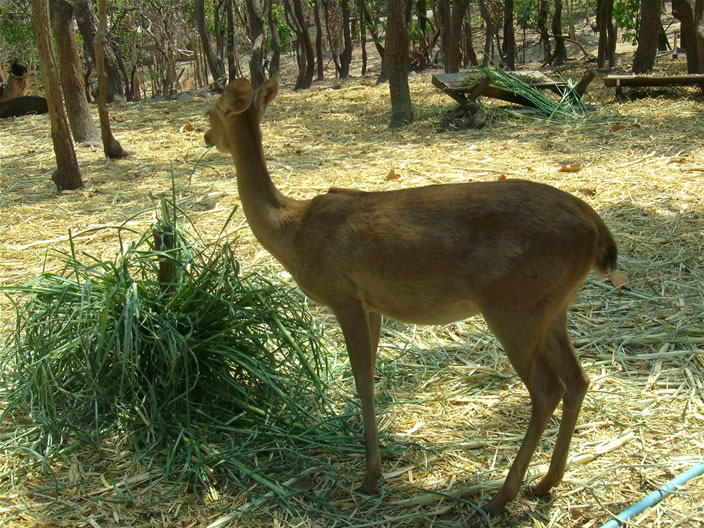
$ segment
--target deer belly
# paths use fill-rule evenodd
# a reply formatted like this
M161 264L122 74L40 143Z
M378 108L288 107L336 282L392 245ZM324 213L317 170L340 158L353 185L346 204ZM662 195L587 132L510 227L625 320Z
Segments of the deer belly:
M367 309L407 323L427 325L442 325L465 319L480 313L480 308L475 302L465 299L455 299L432 296L428 297L421 297L413 294L409 295L399 295L392 298L381 299L373 295L364 297L363 302Z

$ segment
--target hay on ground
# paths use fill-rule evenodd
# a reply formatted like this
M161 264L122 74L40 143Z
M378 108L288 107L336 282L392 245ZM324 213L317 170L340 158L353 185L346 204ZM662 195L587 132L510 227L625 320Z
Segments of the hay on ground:
M410 77L417 121L400 131L389 131L388 87L355 78L334 89L326 82L300 94L285 87L268 111L263 124L265 151L276 184L289 195L306 198L334 186L380 190L429 184L517 177L548 183L580 196L600 213L618 240L621 268L630 278L632 290L619 290L591 276L570 312L570 332L592 382L571 446L573 460L563 482L546 503L523 492L493 524L509 526L597 526L704 457L704 225L702 100L695 90L667 90L618 104L596 78L584 100L596 106L585 123L558 125L506 117L482 130L437 131L442 117L454 108L451 100L432 87L428 73ZM325 448L290 455L294 461L306 456L306 473L270 475L279 482L308 480L292 511L282 511L274 500L253 500L248 488L213 488L201 503L185 486L167 496L165 487L149 487L152 471L128 451L110 448L95 457L79 450L65 463L43 467L32 452L6 451L0 461L3 494L0 513L12 526L71 526L81 523L104 526L222 526L234 519L237 526L452 526L477 524L473 505L485 502L510 465L529 420L528 394L479 317L443 327L414 327L386 320L381 342L377 387L380 427L385 437L383 495L365 500L350 493L363 476L363 450L338 455ZM47 251L66 247L70 227L78 253L113 254L120 241L102 226L124 224L138 231L151 224L154 210L150 197L169 189L171 163L181 189L177 199L207 241L216 242L224 220L238 202L231 158L203 147L207 100L117 105L111 109L114 135L135 155L127 160L107 161L97 149L79 149L78 155L86 186L82 191L57 193L49 175L55 168L46 116L5 120L0 131L0 284L19 285L43 270ZM683 490L635 519L634 524L653 526L700 526L704 520L704 480L696 478ZM253 239L239 208L227 236L238 236L237 253L244 269L254 269L286 279L280 267ZM341 336L329 311L310 305L317 322L323 327L342 390L354 391ZM528 481L539 475L549 459L558 424L557 414L532 460ZM22 433L27 424L20 415L0 425L0 440ZM5 298L0 303L4 322L11 322L12 307ZM48 259L46 270L55 271L61 263Z

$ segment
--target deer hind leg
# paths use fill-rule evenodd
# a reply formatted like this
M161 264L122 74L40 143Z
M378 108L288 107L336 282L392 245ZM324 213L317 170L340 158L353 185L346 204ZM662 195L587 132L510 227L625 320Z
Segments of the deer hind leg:
M494 514L500 513L508 502L514 499L519 491L532 456L548 423L565 391L564 385L552 367L545 349L544 329L537 320L528 317L519 322L515 319L486 317L487 322L494 333L501 342L507 355L529 392L531 400L531 416L528 428L521 445L502 487L494 497L484 508L488 512Z
M566 320L566 312L562 312L555 320L550 330L546 341L550 362L565 387L565 393L563 397L563 407L560 425L548 472L532 490L533 494L540 495L547 494L551 488L559 484L563 477L566 465L569 447L584 397L587 391L589 380L580 363L575 350L568 336Z
M379 314L367 312L357 301L351 301L345 304L341 304L333 308L334 312L343 332L357 391L361 401L366 454L366 475L362 485L357 491L366 494L372 494L376 492L378 479L381 474L381 465L376 418L374 384L374 376L376 353L379 339L381 319Z

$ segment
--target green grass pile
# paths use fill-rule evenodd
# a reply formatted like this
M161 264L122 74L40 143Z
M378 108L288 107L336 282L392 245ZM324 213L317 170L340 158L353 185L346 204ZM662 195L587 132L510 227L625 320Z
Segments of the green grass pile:
M551 92L537 88L524 80L514 73L498 68L479 68L483 75L489 75L492 79L492 84L508 89L530 101L536 111L549 121L554 122L569 122L583 119L586 115L586 108L580 96L576 91L576 85L569 80L567 86L560 91L559 98ZM522 116L514 112L509 112L513 115Z
M176 212L162 200L161 232L171 233L172 248L157 247L152 231L140 235L124 227L117 228L123 248L114 260L101 260L84 253L77 255L75 240L71 239L68 252L58 255L64 265L63 273L44 273L23 286L3 288L16 305L16 325L1 354L0 390L7 406L0 422L10 414L30 416L35 430L15 437L32 442L32 449L48 460L74 445L102 446L128 443L143 465L163 471L159 479L188 484L201 491L204 486L238 484L246 488L256 484L282 498L288 493L273 477L279 464L289 464L276 454L306 446L328 445L346 431L344 420L333 416L327 399L325 350L301 298L287 285L273 283L257 273L242 273L232 244L223 240L208 246L196 235L186 233L171 220ZM171 277L164 279L163 271L171 270Z

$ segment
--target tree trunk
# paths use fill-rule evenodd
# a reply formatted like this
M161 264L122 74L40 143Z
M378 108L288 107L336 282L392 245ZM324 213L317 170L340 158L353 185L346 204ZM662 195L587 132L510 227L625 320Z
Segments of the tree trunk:
M464 21L463 28L463 65L466 67L470 65L477 66L478 62L477 56L473 46L472 19L471 8L471 4L469 4L467 14Z
M252 49L250 59L250 73L251 85L255 89L261 85L266 79L263 68L263 49L265 44L264 31L265 14L268 11L266 2L272 0L246 0L246 4L249 21L249 36L251 41Z
M128 157L129 153L125 151L114 137L111 131L108 108L106 98L107 75L105 71L105 47L107 40L107 23L106 0L99 0L99 22L94 41L96 62L96 71L98 79L98 85L96 99L98 107L103 145L105 156L112 159Z
M61 78L65 100L66 109L74 140L80 144L98 144L100 140L100 133L93 119L86 96L83 80L83 75L73 23L74 19L73 6L64 0L49 0L51 20L59 59Z
M140 83L138 67L137 33L137 28L133 9L129 14L129 23L131 29L129 39L130 64L131 66L129 82L129 89L125 90L130 94L127 99L129 101L141 101L140 87ZM200 82L200 73L197 64L197 47L194 45L194 52L196 56L196 79ZM199 86L203 86L201 82Z
M225 0L225 12L227 25L226 46L226 50L228 69L228 79L231 81L238 77L236 60L235 35L235 29L232 4L233 0Z
M323 0L322 3L323 7L327 41L335 66L336 74L339 73L340 68L337 56L337 48L336 41L333 35L334 30L333 27L334 25L331 20L331 8L335 10L335 5L331 5L331 0ZM290 15L293 19L293 14Z
M51 39L49 9L47 0L32 0L32 18L34 34L39 53L41 73L49 111L53 145L57 163L57 170L52 177L59 190L71 190L81 188L83 184L72 140L62 102L62 98Z
M291 5L287 2L288 9L291 17L298 40L300 57L299 68L299 73L295 87L296 90L310 88L315 71L315 57L306 19L304 15L301 0L291 0Z
M555 47L555 51L551 58L551 63L554 65L561 65L565 63L567 56L565 41L562 28L562 20L563 0L555 0L554 5L554 11L552 25L551 29L556 42Z
M78 27L84 41L85 48L94 63L96 62L94 40L96 36L98 23L91 0L73 0L74 12ZM110 45L106 41L105 48L105 69L108 77L106 83L106 100L109 104L114 101L116 96L124 96L124 91L121 79L121 73L116 56Z
M597 24L599 29L599 34L598 57L597 62L598 68L603 69L608 62L608 68L613 68L615 64L616 30L613 20L613 8L614 0L598 0Z
M280 70L281 47L280 38L276 27L276 23L273 16L273 1L268 2L268 20L272 41L272 56L269 65L269 73L272 75Z
M694 18L695 22L697 57L697 73L704 73L704 0L696 0L695 5L695 14Z
M317 80L324 80L324 60L322 43L323 41L323 32L320 14L320 0L315 0L313 4L316 32L315 47L317 71Z
M419 44L419 48L424 55L430 52L429 47L428 31L430 24L426 14L427 10L427 0L415 0L416 14L418 22Z
M540 41L543 45L544 56L543 61L545 64L549 64L552 54L550 40L550 36L547 27L548 12L547 7L547 0L540 0L539 3L538 10L537 29L540 36Z
M632 70L634 74L646 73L652 69L657 51L658 41L653 35L657 35L660 28L660 0L642 0L641 5L641 18L638 39L638 45L633 62Z
M449 33L444 40L445 44L444 54L445 58L445 73L451 73L458 72L461 60L460 45L462 34L463 21L469 4L469 0L457 0L451 10L449 1L447 1L445 12L445 16L449 18L449 24L444 24L445 29L449 27Z
M362 61L361 75L363 78L366 74L368 58L367 53L366 47L366 43L367 25L365 21L364 4L364 0L358 0L357 5L358 9L358 13L360 28L360 43L361 47Z
M687 57L688 73L704 73L704 2L701 0L672 0L672 10L673 16L679 20L681 25L681 34L684 44Z
M365 13L365 19L368 25L368 28L371 35L376 48L379 55L382 60L385 55L385 48L381 43L381 39L378 33L377 22L374 18L369 10L367 5L364 3Z
M340 55L340 78L344 79L349 77L350 66L352 59L352 44L350 28L350 5L348 0L341 0L343 34L344 46L342 52Z
M514 11L514 0L505 0L504 5L504 28L503 54L506 66L509 70L515 70L516 43L515 39L513 11Z
M396 128L412 123L414 115L408 82L409 62L409 38L408 29L405 18L405 0L389 0L388 5L387 34L387 44L386 48L389 62L389 80L392 111L390 127Z
M577 40L575 25L574 20L574 15L573 0L567 0L568 26L568 31L569 37L573 40Z
M207 63L214 81L216 81L224 75L224 69L222 64L217 57L211 46L209 33L206 25L205 14L204 0L194 0L194 8L196 24L200 38L202 50L206 58Z
M479 0L480 13L485 25L485 38L483 51L484 55L481 63L482 67L486 67L492 59L491 49L494 31L493 21L485 0Z
M672 0L672 15L680 21L682 41L684 40L685 49L687 60L688 73L697 73L698 68L698 64L696 40L696 32L694 22L694 10L691 0Z
M449 47L450 47L449 42L452 30L451 23L452 19L451 12L451 0L436 0L435 5L434 14L440 35L440 45L443 63L444 63L446 72L447 70Z

